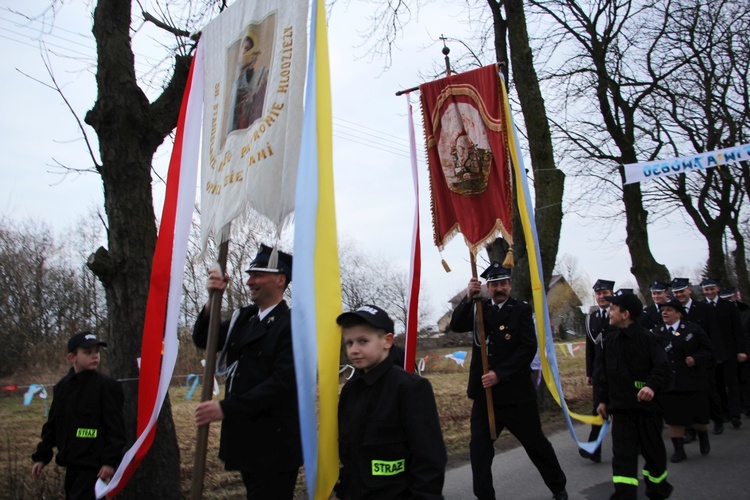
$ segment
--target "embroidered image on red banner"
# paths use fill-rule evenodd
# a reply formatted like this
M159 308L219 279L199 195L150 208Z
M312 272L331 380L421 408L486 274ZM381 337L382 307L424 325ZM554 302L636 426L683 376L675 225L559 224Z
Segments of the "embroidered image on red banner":
M510 164L507 143L507 126L504 119L500 82L495 65L493 65L421 85L420 90L430 173L431 203L435 243L441 250L456 233L462 233L471 251L475 253L499 236L512 243L512 193Z

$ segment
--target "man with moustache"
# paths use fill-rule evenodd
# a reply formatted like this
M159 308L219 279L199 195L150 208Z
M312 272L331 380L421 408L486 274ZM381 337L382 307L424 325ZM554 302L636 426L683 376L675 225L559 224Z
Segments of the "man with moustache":
M511 288L511 271L494 261L480 276L486 279L490 298L476 302L478 308L482 306L489 370L483 374L480 343L475 333L467 393L473 401L470 424L471 428L470 452L474 495L481 500L496 498L491 467L495 451L490 433L485 389L491 388L496 429L498 436L505 427L519 440L556 500L568 499L565 475L561 468L552 445L543 434L530 367L537 350L537 344L531 306L510 296ZM453 312L450 327L455 332L473 331L474 326L474 297L482 291L478 278L471 278L467 288L467 294Z
M706 278L700 283L707 303L714 309L716 322L725 350L725 361L715 368L716 386L721 402L721 414L724 420L729 420L734 428L741 427L741 409L738 373L738 363L744 363L747 359L747 351L740 318L739 311L732 303L719 297L719 282L711 278Z

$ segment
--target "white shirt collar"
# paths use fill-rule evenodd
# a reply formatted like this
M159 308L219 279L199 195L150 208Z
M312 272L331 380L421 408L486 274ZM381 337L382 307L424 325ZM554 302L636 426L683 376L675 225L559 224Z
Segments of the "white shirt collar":
M259 321L262 321L278 304L278 303L271 306L269 307L264 310L259 309L258 313L258 317Z

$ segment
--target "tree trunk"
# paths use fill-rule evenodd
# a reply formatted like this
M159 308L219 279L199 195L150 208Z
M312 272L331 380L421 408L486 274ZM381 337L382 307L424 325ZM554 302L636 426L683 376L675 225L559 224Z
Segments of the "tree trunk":
M519 97L527 133L534 177L535 205L538 209L535 216L539 240L543 278L545 284L549 282L557 258L562 218L562 201L565 175L555 165L550 130L545 107L533 61L533 56L530 46L522 0L508 0L504 2L506 20L502 16L499 3L493 0L487 0L493 16L495 31L495 45L497 62L507 62L506 33L509 43L515 89ZM525 239L517 209L513 219L513 248L515 264L513 280L514 295L526 300L531 298L530 273ZM519 185L515 182L514 206L518 206L517 202ZM487 250L491 258L497 251L497 244ZM506 83L508 83L508 67L503 68Z
M650 288L650 283L656 280L669 283L670 277L668 269L656 261L650 249L647 227L648 212L643 208L642 195L640 183L624 185L623 190L623 200L626 217L626 242L631 258L631 273L635 276L640 290L647 302L651 303Z
M534 172L535 218L539 240L539 246L544 283L549 283L556 262L562 223L562 205L565 175L562 171L556 168L549 124L546 110L534 64L532 51L529 42L523 0L506 0L505 9L508 26L508 35L515 88L520 101L528 138L532 168Z
M98 95L94 107L86 114L86 121L97 133L102 164L98 169L103 181L105 209L108 223L108 249L101 248L89 259L89 266L104 285L110 322L109 337L112 346L110 366L114 377L128 379L138 378L137 359L140 355L146 301L148 294L151 266L156 240L156 230L151 185L151 163L155 151L175 126L187 75L189 58L177 57L173 78L158 100L150 104L137 84L130 38L131 2L126 0L99 0L95 9L93 32L97 45L97 79ZM180 462L170 405L167 399L160 414L154 443L149 453L123 493L122 498L180 498ZM129 445L135 441L138 382L127 381L123 383L125 393L125 418Z

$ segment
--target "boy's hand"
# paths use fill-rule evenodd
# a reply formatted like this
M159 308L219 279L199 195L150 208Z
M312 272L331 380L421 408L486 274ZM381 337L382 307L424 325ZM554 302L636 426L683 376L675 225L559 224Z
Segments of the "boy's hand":
M113 467L107 465L103 465L100 470L97 476L99 478L100 478L105 481L109 481L113 476L114 472L115 471Z
M597 412L599 416L606 420L608 417L607 405L604 403L600 403L597 408Z
M217 420L221 420L225 417L218 401L206 401L201 403L196 407L195 414L195 420L198 427L205 425Z
M654 397L654 391L647 386L645 386L638 392L637 397L638 402L651 401Z
M41 478L42 470L45 466L46 465L42 462L35 462L32 467L31 472L33 478L37 479L37 480Z

